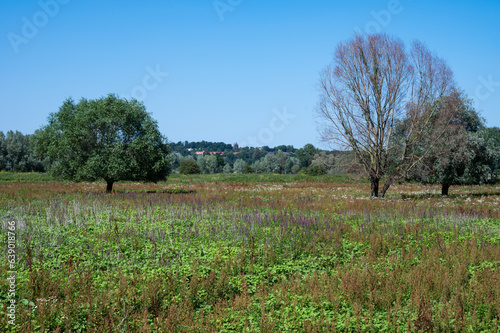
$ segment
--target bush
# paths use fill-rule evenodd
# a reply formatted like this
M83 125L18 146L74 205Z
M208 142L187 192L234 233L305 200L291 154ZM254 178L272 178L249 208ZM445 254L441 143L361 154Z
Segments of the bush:
M302 168L298 165L294 165L291 169L291 171L293 174L297 174L301 169Z
M311 176L317 176L324 175L326 174L326 170L325 166L321 165L311 165L311 166L304 168L300 171L300 174L305 174Z
M201 172L200 166L193 160L185 160L181 161L178 169L180 173L185 175L194 174L200 174Z
M254 173L254 171L250 165L246 164L245 164L243 172L246 174Z

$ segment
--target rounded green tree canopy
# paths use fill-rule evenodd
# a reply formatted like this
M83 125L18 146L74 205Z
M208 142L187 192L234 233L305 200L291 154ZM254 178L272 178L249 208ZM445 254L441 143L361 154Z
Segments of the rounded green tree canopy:
M146 111L144 104L135 100L120 99L117 95L109 94L109 96L94 100L81 99L77 104L71 99L67 99L60 108L58 112L50 114L47 125L38 132L35 139L36 150L39 155L49 158L50 162L49 172L61 178L76 181L92 181L103 178L107 184L107 192L111 192L113 183L120 180L132 180L152 182L163 180L167 177L170 171L170 161L168 157L170 149L166 139L159 131L157 123Z
M179 170L180 173L185 175L196 174L200 174L201 172L200 166L193 160L184 160L180 162Z

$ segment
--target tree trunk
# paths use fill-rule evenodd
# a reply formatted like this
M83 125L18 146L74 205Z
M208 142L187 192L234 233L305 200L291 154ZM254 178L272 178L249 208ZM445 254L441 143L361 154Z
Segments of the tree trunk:
M111 193L112 191L112 189L114 181L112 180L106 180L107 184L106 191L106 193Z
M446 184L442 184L442 196L448 196L449 192L450 185Z
M393 177L389 177L384 184L384 185L380 193L380 197L383 198L384 198L387 191L392 184L394 180L394 178Z
M380 179L378 178L372 178L370 179L371 183L371 197L374 198L378 198L379 196L379 183Z

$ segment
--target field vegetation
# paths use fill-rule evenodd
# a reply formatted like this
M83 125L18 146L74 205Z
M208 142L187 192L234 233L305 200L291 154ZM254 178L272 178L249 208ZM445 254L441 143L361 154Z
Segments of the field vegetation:
M42 174L24 174L0 173L0 196L1 248L7 249L7 224L15 220L17 243L17 293L16 326L7 325L6 304L8 285L6 251L0 253L0 332L381 332L498 332L500 322L500 186L456 186L449 197L441 197L440 185L394 184L384 199L370 199L370 183L345 177L293 175L266 175L246 174L173 176L157 184L117 182L112 194L104 194L104 183L75 183L55 181Z

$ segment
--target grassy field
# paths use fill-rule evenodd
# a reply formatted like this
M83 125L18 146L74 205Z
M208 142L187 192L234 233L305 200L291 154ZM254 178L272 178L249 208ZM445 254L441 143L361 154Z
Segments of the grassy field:
M39 174L16 175L0 173L1 268L0 273L0 332L382 332L499 332L500 321L500 186L452 187L450 196L442 199L439 187L414 184L393 185L383 201L368 198L370 184L345 178L267 175L172 176L167 182L158 184L117 183L113 194L106 196L104 183L61 183ZM16 299L15 326L8 324L9 272L17 271L15 283ZM13 270L7 260L9 237L15 237L17 261ZM9 228L15 224L14 236L9 236Z

